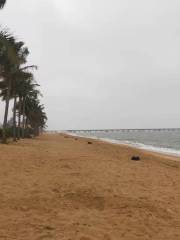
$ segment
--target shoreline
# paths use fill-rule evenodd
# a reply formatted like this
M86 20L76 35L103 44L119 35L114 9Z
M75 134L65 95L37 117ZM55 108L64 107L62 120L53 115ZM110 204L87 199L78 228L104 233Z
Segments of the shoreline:
M65 132L66 133L58 133L60 134L64 134L69 136L73 136L79 138L89 139L102 142L105 143L107 143L119 146L125 146L129 147L133 149L141 150L147 152L157 154L161 156L161 155L166 157L175 158L172 160L179 161L180 161L180 150L178 155L178 153L171 153L167 151L167 152L162 150L162 152L158 146L156 151L156 146L155 148L154 146L155 150L148 148L149 145L146 145L144 144L145 147L144 148L143 148L132 143L132 144L124 142L119 141L114 139L102 138L87 136L83 136L75 134L73 134ZM161 148L163 149L165 149L165 148ZM173 150L177 151L174 149L173 149Z
M41 239L66 240L113 240L117 239L128 240L158 240L163 239L180 240L180 209L179 205L180 199L180 163L176 158L146 151L127 146L113 144L105 142L63 134L46 134L34 139L27 139L5 145L0 145L0 165L0 186L1 190L0 213L0 236L8 240L14 239L23 240ZM140 161L131 161L132 155L140 155Z

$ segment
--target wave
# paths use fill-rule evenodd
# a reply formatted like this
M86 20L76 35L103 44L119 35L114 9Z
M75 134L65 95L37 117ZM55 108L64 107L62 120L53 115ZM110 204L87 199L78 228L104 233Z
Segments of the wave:
M88 135L84 136L84 135L72 133L66 132L66 134L74 136L78 136L80 137L93 139L111 143L113 144L117 144L129 146L134 147L138 149L141 149L149 151L158 153L167 154L173 156L180 156L180 150L168 148L156 146L146 144L138 142L136 142L125 140L124 141L120 140L113 139L109 138L101 138L96 136Z
M126 141L122 141L110 139L101 139L107 142L108 142L116 144L121 144L134 147L140 149L147 150L153 152L161 153L170 155L175 156L180 156L180 150L169 148L155 146L141 143L137 142Z

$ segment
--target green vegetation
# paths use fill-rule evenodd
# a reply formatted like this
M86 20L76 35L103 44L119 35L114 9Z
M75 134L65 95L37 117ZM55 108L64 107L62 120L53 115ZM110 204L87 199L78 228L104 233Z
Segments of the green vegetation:
M1 30L0 33L0 96L5 103L5 111L4 116L3 127L0 131L0 137L2 138L2 142L6 143L8 137L13 137L14 141L21 138L33 136L38 136L41 131L45 128L47 119L46 113L44 111L44 106L40 102L39 98L41 94L38 88L40 86L35 82L33 71L38 69L36 65L27 66L27 58L29 54L29 50L22 41L18 41L15 37L5 30ZM13 113L11 127L8 123L9 105L10 101L13 101ZM2 8L6 1L0 1L0 8Z

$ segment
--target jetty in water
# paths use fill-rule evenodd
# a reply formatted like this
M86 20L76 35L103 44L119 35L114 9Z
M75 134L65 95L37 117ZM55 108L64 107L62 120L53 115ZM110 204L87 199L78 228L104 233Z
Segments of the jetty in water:
M154 128L150 129L146 128L148 129L83 129L71 130L67 130L67 132L76 133L86 133L103 132L136 132L143 131L147 132L160 131L180 131L180 128Z

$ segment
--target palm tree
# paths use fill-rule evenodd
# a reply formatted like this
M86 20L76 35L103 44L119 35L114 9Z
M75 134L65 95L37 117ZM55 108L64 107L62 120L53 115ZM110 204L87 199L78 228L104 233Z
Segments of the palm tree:
M37 85L38 87L39 85L35 83L33 76L32 74L27 80L23 79L22 78L20 82L19 80L16 90L16 94L18 95L19 99L19 101L16 107L17 110L18 108L18 138L20 138L21 116L22 114L22 138L24 138L25 134L24 132L25 128L25 118L26 116L25 111L27 98L32 98L37 99L39 95L41 95L39 90L36 89Z
M28 71L28 69L37 68L36 66L27 66L20 69L16 69L18 70L12 74L11 79L12 85L11 83L10 99L14 99L13 116L13 138L15 142L16 140L16 136L19 140L20 138L21 118L21 114L23 117L22 137L24 138L25 115L25 109L26 97L29 96L36 98L40 95L40 91L35 88L40 85L35 83L34 77L32 72ZM1 91L0 95L5 101L7 94L7 85L6 81L2 81L1 83L0 81L0 87ZM18 129L16 126L16 112L18 112ZM17 98L19 98L19 102L17 104ZM17 134L16 132L17 129Z
M5 69L10 65L15 65L19 63L19 60L16 49L16 39L10 34L5 30L1 30L0 33L0 78L4 77L4 75L1 75L5 73ZM21 43L22 45L22 42L18 42Z
M29 124L33 130L34 134L34 136L38 136L40 132L40 129L44 129L46 126L47 117L45 112L44 111L44 105L40 104L40 103L39 99L33 98L27 98L26 101L26 108L25 110L27 118Z
M3 8L6 2L6 0L0 0L0 8Z
M10 35L6 32L1 32L0 35L0 50L1 48L0 55L0 76L3 81L2 82L3 85L6 86L5 93L6 91L5 102L5 111L3 125L3 143L6 143L6 134L7 122L9 106L9 102L10 100L13 82L13 78L16 73L19 69L21 65L22 64L26 63L26 58L29 53L28 49L25 47L23 42L16 42L15 38Z
M16 110L18 106L18 129L17 136L19 140L20 138L20 132L21 114L23 106L21 103L21 99L23 99L24 95L27 94L27 90L25 86L27 86L32 82L34 81L34 77L32 73L24 71L25 67L22 71L22 69L20 69L20 75L18 74L19 75L16 82L15 81L14 92L14 106L13 111L14 115L13 119L14 125L13 124L14 134L14 142L16 138ZM19 97L19 108L17 102L17 101L17 97ZM28 69L28 67L25 68ZM31 68L30 66L29 68ZM24 122L24 119L23 120Z
M10 84L11 84L10 79L10 75L13 70L13 66L15 66L18 62L16 49L15 51L15 43L16 41L14 37L9 34L5 31L1 31L0 34L0 76L1 80L4 80L1 83L5 89L6 93L6 98L4 99L6 102L5 106L5 110L3 126L3 138L5 143L6 141L6 132L7 120L9 104L10 92L11 87Z
M0 31L0 88L1 92L0 95L5 102L5 109L3 127L3 143L6 143L6 134L9 104L10 99L14 99L13 116L13 132L14 140L16 140L16 112L18 112L18 136L20 139L20 130L21 116L23 116L22 125L22 137L24 137L24 130L27 124L33 129L35 135L39 135L39 130L45 128L47 119L46 113L44 111L44 106L40 104L38 97L40 96L40 91L35 87L40 86L35 83L33 75L28 69L37 69L37 67L33 65L24 67L27 57L29 53L28 49L25 47L23 42L19 42L10 34L6 31ZM19 102L17 102L17 98L19 98ZM0 5L2 1L0 0Z

